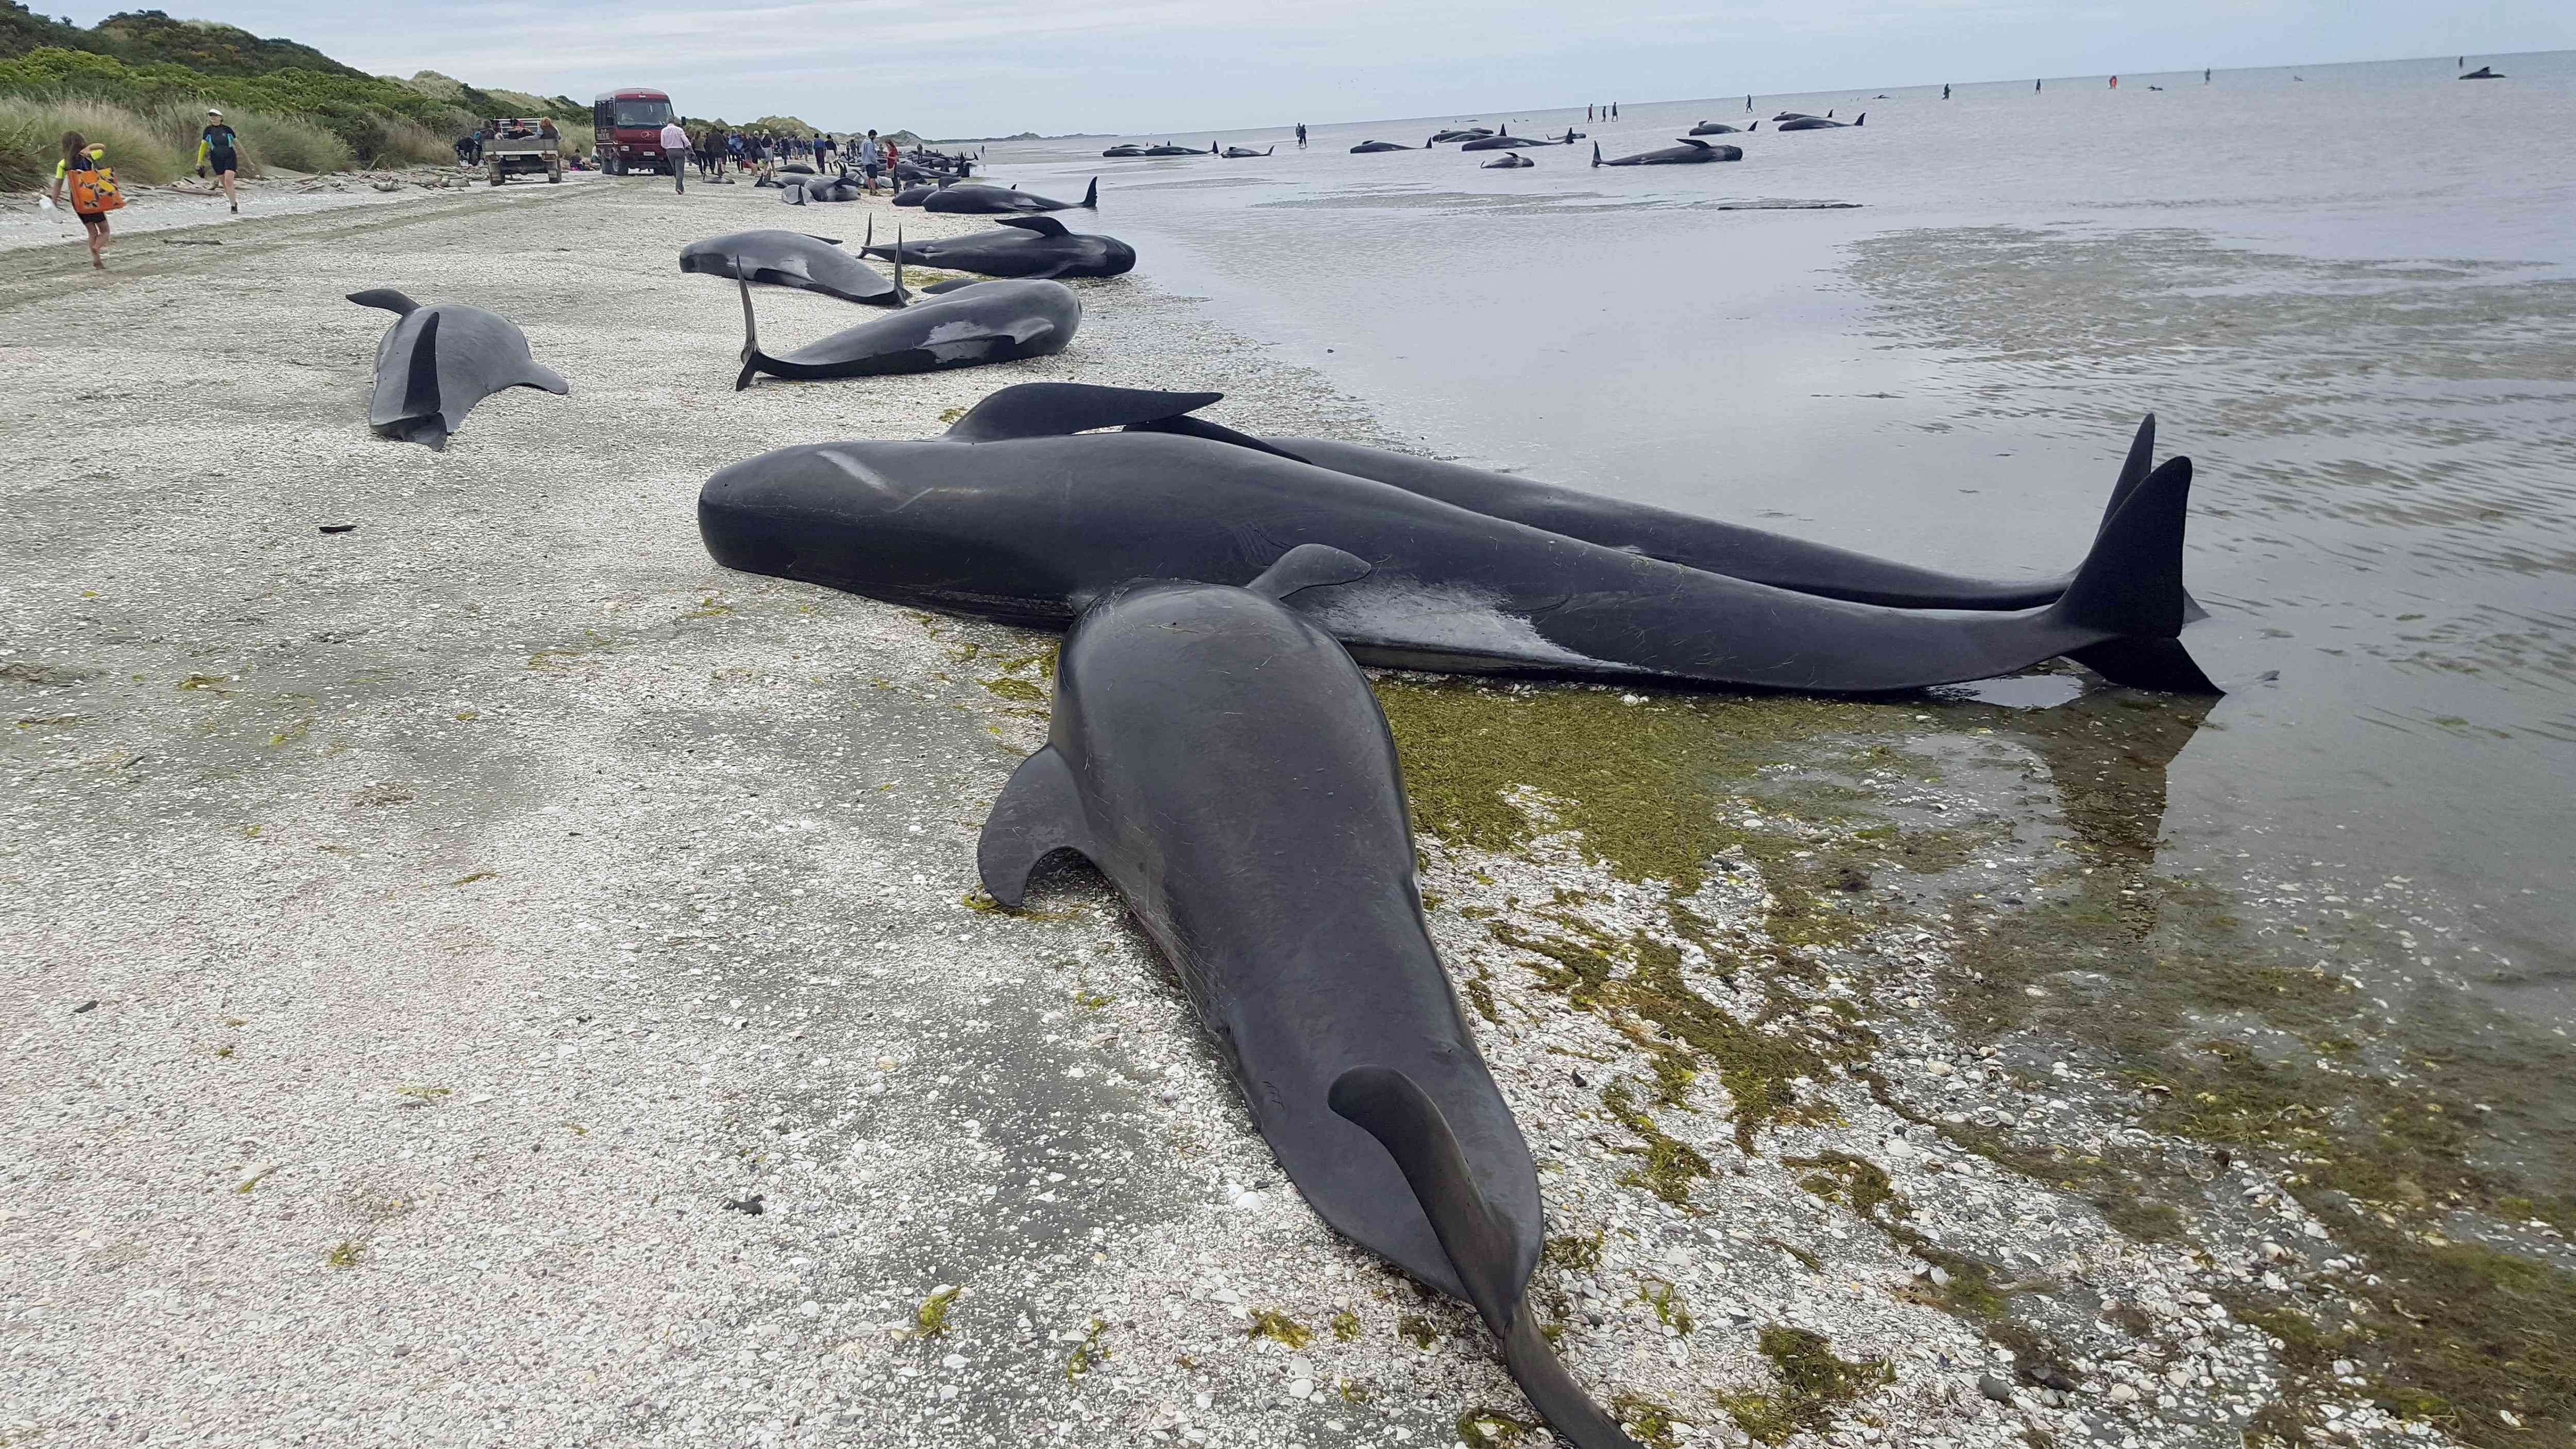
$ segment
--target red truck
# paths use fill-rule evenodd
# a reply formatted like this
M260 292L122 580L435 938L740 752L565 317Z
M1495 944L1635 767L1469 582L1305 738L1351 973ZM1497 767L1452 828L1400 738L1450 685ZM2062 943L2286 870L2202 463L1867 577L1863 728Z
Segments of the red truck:
M684 163L684 158L666 157L660 138L661 129L675 117L668 94L653 89L628 88L602 93L594 99L595 150L602 170L611 175L624 175L632 171L662 173Z

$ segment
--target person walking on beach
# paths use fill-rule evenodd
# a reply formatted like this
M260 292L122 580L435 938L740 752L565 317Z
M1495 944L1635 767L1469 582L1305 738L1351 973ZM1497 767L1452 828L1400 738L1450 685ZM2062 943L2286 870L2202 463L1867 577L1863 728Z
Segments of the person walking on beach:
M674 117L662 128L658 138L674 179L676 194L684 194L689 142L687 135Z
M203 179L211 167L234 214L239 212L235 181L238 165L236 132L223 119L222 110L209 108L207 124L202 128L196 163L199 176Z
M104 145L90 145L81 133L68 131L61 136L61 154L48 195L49 203L61 203L68 182L73 210L81 218L95 269L103 270L103 249L113 242L106 213L123 205L103 167Z

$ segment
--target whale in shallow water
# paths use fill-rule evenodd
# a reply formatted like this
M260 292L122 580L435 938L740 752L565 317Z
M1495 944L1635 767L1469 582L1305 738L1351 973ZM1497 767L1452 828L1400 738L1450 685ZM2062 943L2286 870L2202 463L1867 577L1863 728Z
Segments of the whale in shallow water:
M1774 129L1783 132L1791 132L1824 129L1855 128L1864 125L1866 117L1865 111L1851 123L1844 123L1828 118L1801 116L1781 122Z
M1604 161L1597 142L1593 149L1593 166L1642 166L1709 163L1741 160L1743 153L1740 147L1683 138L1675 146Z
M1098 209L1096 176L1080 202L1068 203L1017 190L981 184L960 184L934 190L922 202L923 209L930 213L980 215L1035 214L1077 208Z
M1194 148L1166 143L1144 148L1141 154L1154 157L1191 156L1202 154Z
M1101 154L1106 158L1132 158L1146 156L1147 149L1141 145L1131 143L1118 145L1104 150Z
M1703 121L1692 128L1688 134L1693 137L1741 133L1741 129L1728 124L1708 121Z
M1275 145L1256 152L1243 146L1228 146L1222 154L1226 159L1243 159L1268 157L1275 152Z
M1428 138L1431 144L1469 141L1495 135L1495 131L1489 128L1477 127L1444 129Z
M490 311L461 304L422 305L395 289L378 288L347 295L350 302L395 313L397 320L379 341L368 423L381 436L414 442L441 452L464 418L483 398L510 387L532 387L562 396L570 392L568 381L533 360L525 335L514 323Z
M1262 1135L1304 1199L1332 1226L1428 1285L1470 1301L1504 1344L1509 1367L1547 1420L1582 1449L1634 1448L1553 1357L1525 1292L1545 1239L1540 1189L1526 1143L1479 1053L1422 916L1406 796L1387 727L1365 678L1334 639L1284 601L1303 590L1359 580L1368 566L1329 545L1292 548L1241 588L1167 579L1128 580L1101 593L1072 625L1059 655L1047 745L1018 766L982 828L976 862L983 886L1005 909L1019 909L1032 868L1057 851L1077 852L1103 872L1178 975Z
M1526 137L1512 137L1506 128L1500 134L1468 141L1460 146L1461 151L1476 151L1525 148L1555 144L1571 144L1570 141L1559 142Z
M1978 613L1895 609L1794 592L1643 556L1473 511L1251 444L1149 430L1087 435L1084 430L1168 422L1218 399L1216 394L1170 394L1069 384L1027 384L990 395L939 440L823 443L780 449L718 471L700 492L701 534L719 564L1020 626L1063 627L1087 601L1128 578L1159 576L1237 583L1259 572L1249 553L1330 541L1373 565L1369 579L1318 593L1308 611L1368 663L1446 671L1654 677L1712 685L1843 693L1891 692L2008 673L2069 655L2115 681L2153 688L2217 692L2177 640L2190 608L2180 575L2191 466L2178 458L2152 471L2122 499L2063 593L2042 609Z
M960 237L909 243L900 249L900 260L908 264L937 266L992 276L1021 278L1110 277L1132 271L1137 257L1132 247L1120 240L1102 235L1073 233L1051 216L1001 217L998 230L973 233ZM896 260L897 248L871 245L864 249L868 255Z
M680 254L680 271L812 291L865 305L897 307L907 299L899 287L831 240L783 230L756 230L721 235L688 244Z
M1511 169L1534 168L1536 164L1532 159L1517 152L1510 152L1481 164L1480 169Z
M1393 143L1371 140L1350 147L1350 154L1372 154L1417 149Z
M2065 594L2071 574L2017 581L1981 578L1922 568L1765 530L1583 492L1518 476L1340 441L1305 437L1251 437L1189 415L1137 425L1138 430L1177 432L1270 451L1353 476L1368 478L1461 508L1623 551L1801 593L1896 608L1997 611L2044 608ZM2105 526L2153 466L2155 418L2149 415L2131 440L2103 513ZM2186 610L2193 618L2206 617L2194 603Z

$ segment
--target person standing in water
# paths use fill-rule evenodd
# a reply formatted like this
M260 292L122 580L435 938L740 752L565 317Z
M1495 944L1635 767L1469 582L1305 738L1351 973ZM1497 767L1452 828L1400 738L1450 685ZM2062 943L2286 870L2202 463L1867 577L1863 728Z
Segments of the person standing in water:
M1297 123L1295 129L1297 146L1301 149L1305 149L1308 144L1308 138L1307 127L1305 123Z
M210 108L207 112L208 122L202 129L196 164L201 178L206 176L210 167L218 179L233 214L239 213L235 181L238 165L236 132L223 120L222 110Z
M2043 88L2044 82L2040 80L2034 80L2034 93L2039 93Z
M101 171L105 146L92 146L79 132L65 132L61 139L61 155L48 196L49 201L60 204L68 181L71 185L73 209L84 225L86 241L93 258L93 268L103 270L103 249L113 241L105 208L85 209L80 202L85 189L77 173Z
M1951 86L1945 83L1942 98L1946 101L1951 100Z

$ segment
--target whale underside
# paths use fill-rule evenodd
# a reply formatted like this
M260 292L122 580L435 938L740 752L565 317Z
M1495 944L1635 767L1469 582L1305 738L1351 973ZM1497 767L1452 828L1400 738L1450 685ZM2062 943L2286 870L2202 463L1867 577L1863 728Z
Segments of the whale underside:
M381 288L349 294L348 301L396 313L397 319L379 341L367 422L378 434L442 450L468 413L486 396L511 387L530 387L560 395L569 394L569 384L560 375L534 361L524 334L513 322L487 310L461 304L421 305L395 289Z
M2151 471L2120 501L2063 593L2042 608L1980 612L1892 608L1809 594L1672 563L1482 513L1257 447L1163 431L1084 435L1079 430L1176 419L1216 397L1036 383L989 396L938 441L851 441L780 449L719 471L700 492L701 534L719 563L899 602L1027 626L1061 628L1089 597L1127 578L1163 576L1240 583L1286 548L1313 541L1347 549L1373 566L1368 579L1315 592L1308 612L1368 662L1432 670L1658 678L1719 686L1838 693L1894 692L2009 673L2068 655L2121 684L2216 693L2177 639L2190 611L2180 574L2191 467L2179 458Z

